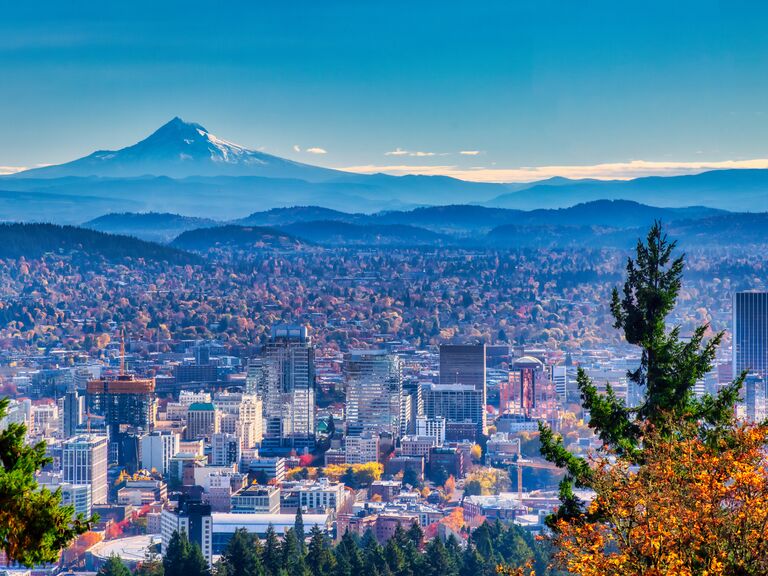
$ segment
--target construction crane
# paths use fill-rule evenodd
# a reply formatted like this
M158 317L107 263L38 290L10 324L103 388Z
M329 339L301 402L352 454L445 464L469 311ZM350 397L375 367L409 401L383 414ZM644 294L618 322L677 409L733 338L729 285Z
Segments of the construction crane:
M562 470L558 466L552 463L544 461L537 461L518 458L514 464L517 469L518 498L522 503L523 483L523 479L522 475L524 467L535 469L544 469L554 471Z

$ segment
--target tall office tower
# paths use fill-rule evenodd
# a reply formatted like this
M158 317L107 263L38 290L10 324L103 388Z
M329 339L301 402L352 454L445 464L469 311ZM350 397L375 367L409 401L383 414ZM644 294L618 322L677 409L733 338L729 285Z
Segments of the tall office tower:
M249 394L255 394L262 398L265 394L266 388L267 375L264 359L260 358L253 358L248 360L246 371L246 378L245 391Z
M180 451L180 438L177 432L162 430L156 430L143 436L141 440L141 468L148 470L154 469L162 474L164 478L168 478L171 458Z
M551 367L550 377L556 394L559 400L564 403L566 400L568 384L568 367L564 365L555 365Z
M212 435L211 440L211 464L214 466L229 466L240 461L240 443L238 437L233 434L219 432Z
M486 347L483 343L473 345L440 345L440 384L458 384L471 386L481 392L482 412L482 433L486 431L485 412L485 406L487 402L486 367Z
M539 359L532 356L523 356L514 361L510 370L510 381L517 389L516 393L519 400L519 406L525 415L529 415L534 408L540 403L545 386L545 372L544 365Z
M280 325L272 328L270 338L266 348L266 388L264 413L266 418L266 434L272 441L279 440L280 446L297 448L314 446L315 432L315 382L314 351L306 326Z
M482 400L482 392L470 385L458 384L445 384L423 383L421 389L424 409L423 416L430 419L445 418L445 438L450 441L475 440L484 432L485 416L485 406Z
M70 385L63 399L63 407L61 419L62 429L62 434L65 439L76 435L78 427L84 423L85 407L85 397L78 391L73 381Z
M203 438L210 439L212 436L220 431L220 413L212 403L195 402L189 406L187 412L187 423L185 439L190 440L194 440Z
M423 400L421 393L421 385L417 379L413 378L403 380L403 401L401 405L400 434L402 436L415 433L416 429L416 421L419 416L424 414Z
M403 401L402 364L399 358L382 350L354 350L344 355L343 371L346 389L346 412L348 425L361 424L364 430L375 433L387 432L399 437L400 431L401 405Z
M107 476L108 456L108 440L106 436L86 435L79 435L65 441L62 445L62 464L63 482L73 484L91 484L91 500L93 504L102 504L107 502L108 492Z
M89 381L87 385L88 406L91 413L103 416L109 437L110 449L114 461L130 469L135 469L138 465L136 458L138 450L128 448L136 444L131 440L138 434L151 431L155 421L156 401L154 397L155 385L154 379L140 379L131 374L122 373L114 379L103 379Z
M734 378L739 376L745 370L764 379L768 376L768 292L738 292L734 294L732 315L733 325L733 372Z
M255 394L235 392L217 392L214 396L214 403L222 414L220 432L235 434L239 430L247 431L251 444L243 446L249 448L262 440L262 427L263 415L262 400Z

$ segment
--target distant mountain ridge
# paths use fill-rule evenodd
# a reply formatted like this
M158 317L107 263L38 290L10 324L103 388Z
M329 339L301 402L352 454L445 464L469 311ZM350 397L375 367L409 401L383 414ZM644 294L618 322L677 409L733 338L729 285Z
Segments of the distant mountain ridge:
M298 162L242 146L215 136L200 124L184 121L176 117L139 142L117 150L99 150L87 156L60 165L46 166L0 177L0 219L78 224L110 212L177 212L197 217L228 221L242 218L244 214L300 205L353 213L371 214L386 211L408 211L422 207L447 207L455 205L524 210L563 208L597 200L628 200L667 209L694 205L734 211L768 211L768 169L716 170L688 176L649 177L623 181L575 180L559 177L528 183L490 183L465 181L445 176L366 174L353 173ZM410 224L419 225L419 214L412 214ZM379 223L393 223L381 217ZM474 213L480 219L482 210Z

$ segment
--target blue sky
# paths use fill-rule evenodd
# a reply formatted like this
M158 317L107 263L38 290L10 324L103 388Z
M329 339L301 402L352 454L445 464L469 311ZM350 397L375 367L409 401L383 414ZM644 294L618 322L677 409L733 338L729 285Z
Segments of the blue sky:
M768 165L768 2L727 1L601 2L566 0L443 2L353 1L301 2L13 2L3 7L0 29L0 168L63 162L99 149L124 147L140 139L174 116L203 124L214 134L241 144L305 162L364 171L444 173L482 180L518 180L555 174L613 176L694 171L711 166Z

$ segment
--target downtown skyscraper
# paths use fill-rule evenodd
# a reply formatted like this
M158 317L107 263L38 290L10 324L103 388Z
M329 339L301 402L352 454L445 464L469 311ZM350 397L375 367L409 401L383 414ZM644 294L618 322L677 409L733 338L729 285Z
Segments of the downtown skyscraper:
M264 404L265 426L265 444L294 448L313 448L315 438L315 382L314 349L306 326L296 325L278 325L271 328L270 339L266 347L265 369L266 369Z

